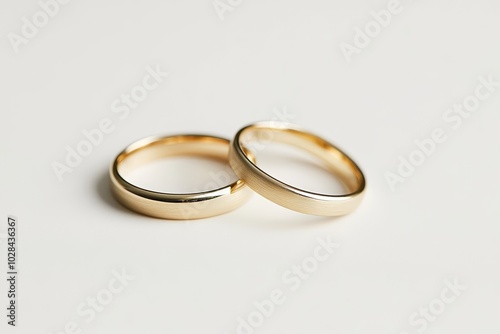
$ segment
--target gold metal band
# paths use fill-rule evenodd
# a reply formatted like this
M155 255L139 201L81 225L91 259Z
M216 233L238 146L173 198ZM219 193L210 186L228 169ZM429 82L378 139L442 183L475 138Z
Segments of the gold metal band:
M116 158L110 169L111 185L113 194L123 205L137 212L154 217L168 219L199 219L219 215L238 208L248 199L252 192L243 181L239 180L235 182L210 191L184 194L164 193L144 189L127 182L122 176L129 171L154 160L179 155L192 155L209 157L219 159L227 162L229 147L229 140L217 137L201 135L180 135L165 137L149 137L138 141L125 148Z
M250 188L266 198L282 206L303 213L324 216L338 216L352 212L360 203L363 197L365 188L365 178L359 167L344 153L332 144L319 137L293 125L277 122L260 122L248 126L240 130L232 141L229 156L230 164L237 176L246 182ZM271 138L275 141L292 145L307 151L318 157L326 163L327 168L343 182L350 193L343 195L329 195L311 192L294 187L272 177L257 166L246 153L252 145L252 140L259 140L259 138Z

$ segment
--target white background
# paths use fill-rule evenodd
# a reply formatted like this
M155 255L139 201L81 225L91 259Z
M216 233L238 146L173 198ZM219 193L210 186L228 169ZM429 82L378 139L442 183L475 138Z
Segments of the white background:
M222 21L211 1L70 1L15 53L7 34L20 34L24 16L30 20L41 7L34 1L3 1L0 8L1 170L0 198L1 268L6 268L6 216L15 215L19 220L19 316L16 329L6 325L7 281L1 281L1 333L63 333L67 323L76 322L82 333L237 333L238 317L246 318L255 308L252 303L268 298L273 288L286 292L286 300L254 333L418 333L419 326L411 326L408 317L439 298L447 280L457 280L468 288L434 320L428 322L427 333L499 333L500 260L499 87L456 130L443 120L446 110L473 94L481 76L500 80L499 5L493 0L401 1L401 11L348 63L341 50L341 42L352 44L357 29L374 20L369 12L387 9L388 1L244 1L223 14ZM365 200L356 212L340 218L311 217L281 208L255 194L245 206L229 214L205 220L186 222L160 221L133 213L117 204L108 191L107 168L117 153L133 141L152 134L209 133L230 138L243 124L275 117L277 109L295 115L292 121L327 138L346 150L365 172L368 184ZM408 157L417 147L414 141L426 138L439 126L448 138L393 192L385 179L385 172L397 172L399 156ZM96 128L102 118L110 118L116 128L72 171L58 180L51 164L65 161L67 145L73 148L84 138L82 131ZM341 245L294 293L282 280L283 273L313 254L318 238L329 237ZM111 109L111 103L141 83L147 68L158 66L170 75L123 121ZM264 164L297 185L325 186L324 174L279 156L260 151ZM76 312L79 305L106 288L114 270L123 270L135 278L90 322ZM189 180L191 170L180 161L174 178Z

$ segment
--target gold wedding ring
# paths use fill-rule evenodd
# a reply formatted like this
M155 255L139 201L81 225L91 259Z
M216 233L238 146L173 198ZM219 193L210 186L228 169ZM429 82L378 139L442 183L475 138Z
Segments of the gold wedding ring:
M293 125L277 122L261 122L247 126L238 132L231 144L229 156L229 163L238 177L246 182L250 188L266 198L282 206L303 213L324 216L338 216L352 212L360 203L363 197L365 188L365 178L359 167L343 152L332 144L319 137ZM247 153L255 142L265 139L288 144L310 152L325 162L326 168L339 178L348 190L348 194L338 195L329 195L312 192L297 188L281 181L269 175L255 164Z
M226 139L212 136L200 135L178 135L180 136L157 137L148 137L131 144L116 157L110 169L111 185L112 191L118 201L128 208L140 213L158 218L171 219L196 219L210 217L222 214L238 208L250 197L251 191L242 180L238 180L230 184L224 185L217 189L207 191L184 194L158 192L145 189L134 185L125 180L123 176L128 172L147 163L158 159L182 155L193 155L219 159L227 163L230 142Z

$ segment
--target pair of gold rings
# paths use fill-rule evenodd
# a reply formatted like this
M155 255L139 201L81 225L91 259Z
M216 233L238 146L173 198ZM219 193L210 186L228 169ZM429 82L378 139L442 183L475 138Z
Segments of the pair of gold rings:
M117 156L110 169L111 184L112 192L120 203L132 210L150 216L167 219L195 219L211 217L231 211L242 205L249 197L253 191L282 206L302 213L323 216L337 216L349 213L359 205L363 197L365 189L365 177L356 163L337 147L323 139L294 125L277 122L258 122L245 127L238 132L232 141L222 138L205 135L183 135L160 137L149 137L138 141L130 145ZM194 155L220 159L229 163L239 180L216 189L201 192L182 194L159 192L145 189L129 183L122 175L138 167L155 160L180 155ZM251 149L253 140L266 139L292 145L307 151L320 158L325 164L326 168L339 178L348 190L347 194L331 195L312 192L294 187L273 177L258 167Z

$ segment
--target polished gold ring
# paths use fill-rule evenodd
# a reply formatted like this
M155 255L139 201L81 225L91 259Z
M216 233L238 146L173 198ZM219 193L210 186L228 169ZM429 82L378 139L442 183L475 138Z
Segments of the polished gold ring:
M231 144L229 156L229 163L238 177L246 182L250 188L266 198L282 206L303 213L324 216L338 216L352 212L360 203L363 197L365 189L365 179L361 170L356 163L337 147L325 140L294 125L278 122L260 122L245 127L238 132ZM339 195L331 195L312 192L297 188L281 181L268 174L256 165L247 154L258 140L266 139L292 145L307 151L318 157L326 163L326 168L339 178L350 193Z
M128 172L151 161L163 158L182 155L193 155L219 159L227 162L230 141L226 139L207 135L180 135L164 137L149 137L138 141L125 148L116 158L110 168L111 186L114 195L120 203L132 210L153 217L168 219L195 219L211 217L225 213L238 208L248 199L252 192L243 181L239 180L216 189L202 192L184 194L159 192L145 189L132 184L125 180L122 176Z

